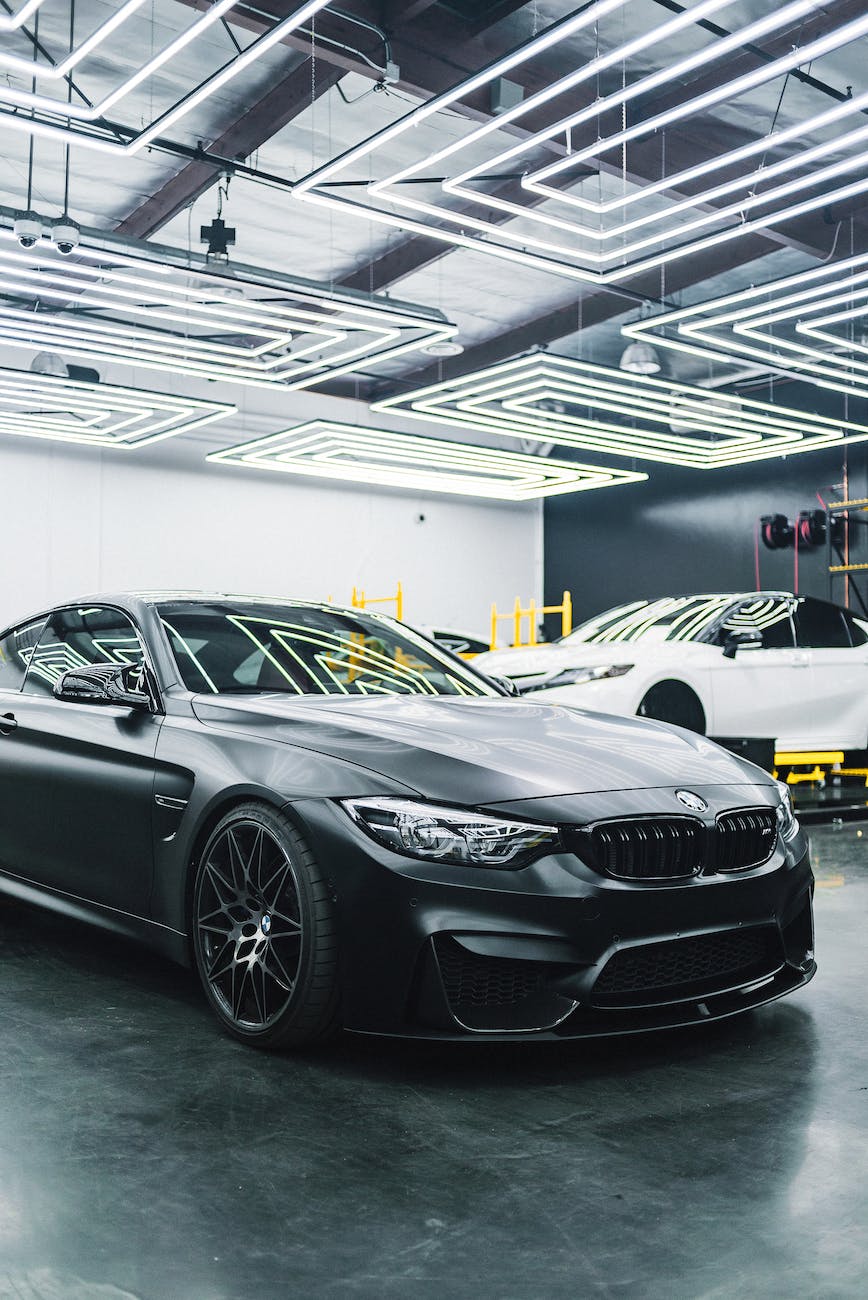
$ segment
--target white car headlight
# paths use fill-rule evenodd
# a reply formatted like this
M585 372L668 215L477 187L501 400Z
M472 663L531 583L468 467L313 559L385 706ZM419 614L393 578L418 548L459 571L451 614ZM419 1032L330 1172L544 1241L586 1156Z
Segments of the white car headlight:
M430 861L505 869L517 869L525 865L547 846L555 847L559 840L558 828L551 826L525 823L479 813L396 798L342 800L342 806L364 831L375 840L396 852Z
M535 690L542 690L557 687L580 684L623 676L633 668L634 664L626 663L564 670L541 681L537 681L527 687L522 689L522 693Z
M784 841L789 842L799 833L800 825L795 813L789 788L784 782L777 782L780 801L776 811L779 831Z

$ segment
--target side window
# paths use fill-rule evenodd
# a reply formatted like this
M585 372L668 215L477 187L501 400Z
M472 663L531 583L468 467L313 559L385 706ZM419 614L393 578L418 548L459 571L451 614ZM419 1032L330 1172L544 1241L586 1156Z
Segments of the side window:
M52 695L54 685L66 671L74 668L102 664L141 664L144 659L141 643L134 627L127 617L119 611L103 607L84 607L59 611L51 616L31 656L24 687L26 693Z
M790 615L791 602L777 598L757 596L757 598L746 601L727 617L719 636L719 641L724 642L728 633L755 630L761 632L763 649L779 649L792 648L794 644L793 626Z
M851 613L845 611L844 616L848 629L852 646L862 646L868 643L868 621L862 618L855 616Z
M812 598L803 598L799 600L795 615L796 640L800 646L818 648L838 648L849 649L851 644L843 612L836 605Z
M24 680L31 657L45 623L44 618L12 631L0 640L0 690L20 691Z

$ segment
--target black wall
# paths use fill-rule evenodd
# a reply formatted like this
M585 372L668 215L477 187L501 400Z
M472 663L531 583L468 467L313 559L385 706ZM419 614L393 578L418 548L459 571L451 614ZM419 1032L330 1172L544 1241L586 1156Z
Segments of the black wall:
M711 471L685 470L650 464L643 465L651 477L646 483L549 499L545 504L545 603L557 603L564 588L572 591L576 622L609 607L635 599L699 592L751 590L755 588L755 524L761 515L779 512L794 520L800 510L817 507L816 492L828 498L831 486L843 482L842 448L835 452L803 454L747 466ZM759 545L761 586L794 590L793 551L773 552ZM824 547L799 554L799 590L804 594L827 596L826 552ZM848 450L850 499L868 497L868 444L853 444ZM868 526L851 529L851 561L868 561ZM836 579L835 598L843 602L844 580ZM546 626L550 637L560 633L556 618ZM862 574L860 591L868 586Z

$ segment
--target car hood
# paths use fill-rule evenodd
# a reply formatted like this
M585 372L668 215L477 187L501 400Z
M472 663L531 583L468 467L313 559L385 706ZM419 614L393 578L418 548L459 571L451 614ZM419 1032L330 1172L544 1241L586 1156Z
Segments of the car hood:
M549 676L570 669L639 662L662 658L672 661L676 657L681 658L699 643L654 641L579 643L569 646L553 645L523 649L504 649L480 655L474 660L473 667L485 674L513 677Z
M655 722L615 717L519 699L434 697L309 697L298 699L275 694L250 697L196 697L192 704L201 723L318 751L393 780L397 786L445 802L474 805L555 795L677 786L757 784L759 770L699 736Z

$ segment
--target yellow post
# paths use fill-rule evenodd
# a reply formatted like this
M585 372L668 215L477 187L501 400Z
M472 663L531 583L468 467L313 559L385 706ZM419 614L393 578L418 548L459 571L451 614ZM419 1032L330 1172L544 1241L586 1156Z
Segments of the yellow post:
M562 619L562 636L567 636L572 630L572 604L571 593L565 590L563 594Z
M357 597L357 589L354 585L352 589L351 600L351 608L358 608Z
M521 626L522 610L520 597L516 596L513 614L514 627L513 646L520 647L521 643Z
M398 582L396 600L396 617L399 622L403 622L403 590L401 582Z
M496 602L491 604L491 626L490 649L494 651L497 647L497 623L498 619Z
M530 623L528 645L531 647L535 647L537 643L536 612L536 603L534 599L530 599L529 606L527 611Z

